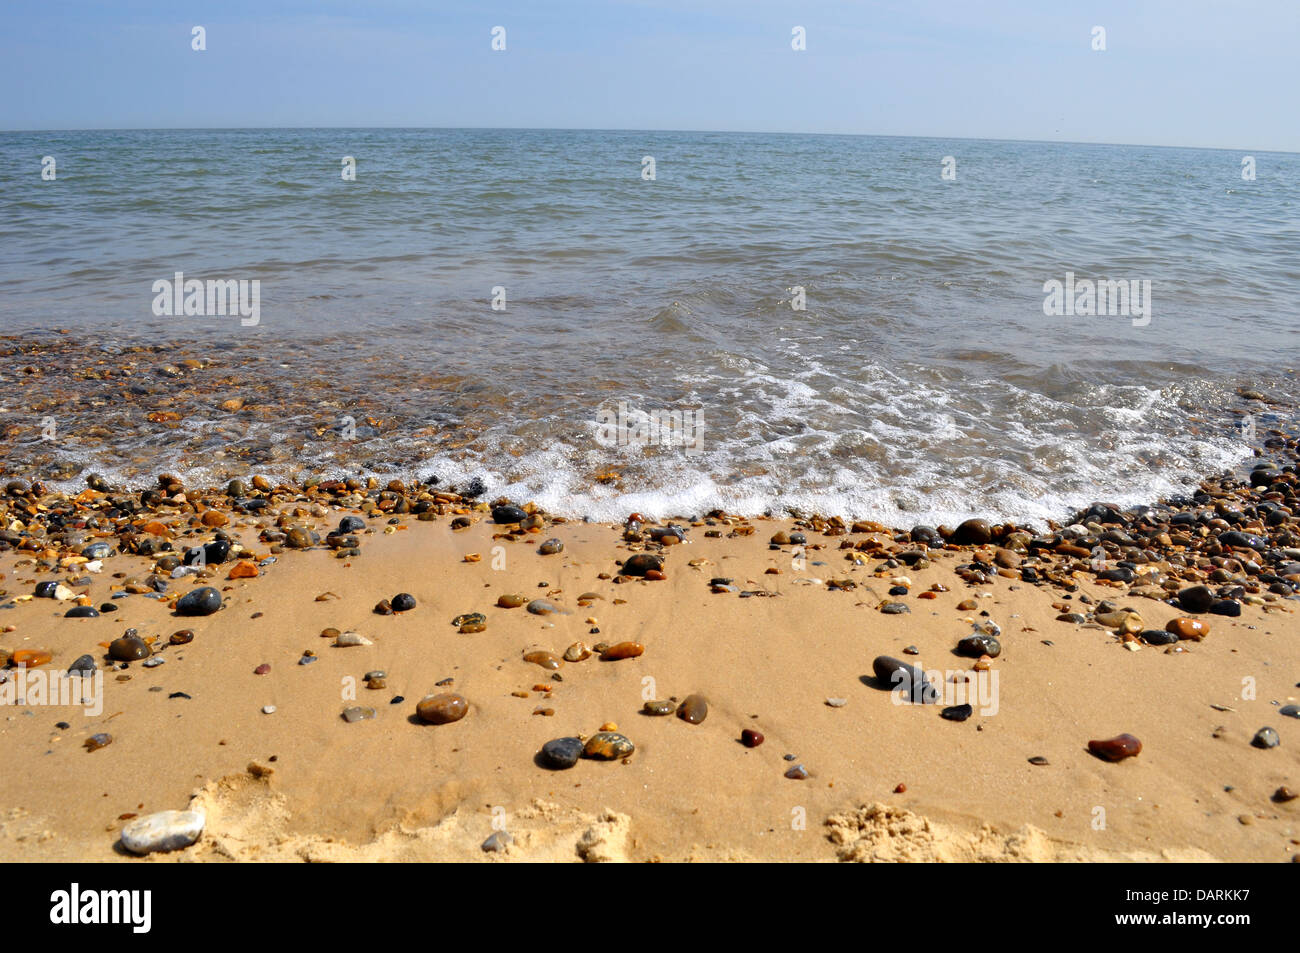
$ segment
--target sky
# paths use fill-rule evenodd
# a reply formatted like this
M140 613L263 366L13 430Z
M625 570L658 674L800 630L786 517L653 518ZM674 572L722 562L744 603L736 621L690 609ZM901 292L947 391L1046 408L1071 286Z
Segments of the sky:
M61 0L55 3L2 0L0 15L0 129L384 126L572 128L830 133L1122 143L1299 152L1300 3L1295 0L989 0L809 0L803 3L768 0L524 0L520 2L441 0ZM205 30L206 50L192 50L193 27ZM492 49L493 27L505 29L505 50ZM792 49L793 28L803 27L807 49ZM1093 49L1095 27L1105 30L1105 50Z

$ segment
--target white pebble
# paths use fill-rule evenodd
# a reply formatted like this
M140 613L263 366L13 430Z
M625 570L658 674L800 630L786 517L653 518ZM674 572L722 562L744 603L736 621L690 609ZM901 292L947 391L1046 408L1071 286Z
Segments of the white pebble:
M163 811L130 821L123 829L121 835L122 846L133 853L142 854L158 851L168 851L187 847L195 842L202 833L206 817L199 811Z

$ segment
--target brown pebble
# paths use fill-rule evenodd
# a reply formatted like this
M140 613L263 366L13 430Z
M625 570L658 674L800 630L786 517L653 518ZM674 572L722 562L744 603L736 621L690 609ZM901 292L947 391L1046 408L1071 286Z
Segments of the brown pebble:
M905 783L900 783L894 788L894 793L899 794L907 792L907 787Z
M708 712L707 698L698 694L693 694L686 697L678 707L677 716L688 723L698 725L706 719Z
M190 630L186 629L172 633L169 637L169 643L173 645L180 645L187 644L193 640L195 634Z
M426 697L417 704L417 713L422 720L430 724L440 725L454 722L460 720L468 713L468 703L462 696L452 693L442 693Z
M753 748L762 744L765 739L762 733L752 729L744 729L741 734L741 741L747 747Z
M562 661L559 657L548 651L534 651L523 654L523 661L535 664L549 670L554 670L560 668Z
M1096 755L1107 761L1116 762L1135 756L1142 750L1142 744L1136 737L1128 733L1124 733L1111 739L1101 740L1089 740L1088 745L1089 750Z
M1166 631L1178 636L1180 640L1200 641L1210 633L1210 626L1204 621L1187 618L1176 618L1169 621L1166 625Z
M644 651L644 647L641 643L628 641L614 644L607 648L601 655L601 661L622 660L641 656Z

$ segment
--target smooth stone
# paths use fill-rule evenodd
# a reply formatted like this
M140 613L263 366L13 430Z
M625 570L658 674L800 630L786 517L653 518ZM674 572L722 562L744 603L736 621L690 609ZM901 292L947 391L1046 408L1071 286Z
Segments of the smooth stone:
M1176 618L1170 620L1165 627L1166 631L1181 640L1200 641L1211 632L1209 624L1198 620L1186 618Z
M468 702L460 695L453 693L441 693L424 698L417 705L417 714L426 723L438 725L451 723L462 719L468 713Z
M107 558L111 553L113 548L106 542L98 541L89 544L82 548L81 554L91 560Z
M222 601L220 591L210 586L193 590L182 597L176 604L177 613L184 616L206 616L214 613L221 609Z
M988 522L982 519L969 519L960 524L952 535L952 542L961 545L983 545L992 541L992 530Z
M1241 613L1241 605L1238 601L1231 599L1225 599L1221 600L1217 600L1209 607L1209 613L1229 617L1240 617Z
M825 698L825 703L828 707L839 708L846 706L848 702L848 700L844 698Z
M48 598L52 599L56 598L56 593L60 585L57 581L46 581L35 584L34 595L37 598Z
M784 773L784 778L796 780L804 780L810 777L809 773L802 763L791 767Z
M547 540L540 545L538 552L542 555L550 555L562 553L564 549L564 543L557 538L553 538Z
M492 518L495 523L502 524L506 524L521 523L528 518L528 514L520 507L513 505L505 505L492 508Z
M416 601L414 597L408 593L399 593L390 599L390 606L394 612L401 612L413 610L416 606Z
M516 593L502 594L497 601L497 606L505 608L516 608L525 605L528 601L527 597L521 594Z
M567 662L576 662L584 660L592 654L590 650L581 642L575 642L566 649L563 655L563 659Z
M452 625L459 627L469 625L475 625L486 624L487 620L484 614L476 612L472 612L459 615L452 620Z
M68 670L68 675L92 675L97 669L96 663L93 656L87 654L81 656L72 663Z
M505 852L514 840L513 836L505 831L496 831L485 840L481 845L481 849L486 852Z
M677 708L677 704L670 700L650 700L643 704L642 710L645 714L653 716L665 716L673 714Z
M562 770L571 768L575 765L584 752L584 745L578 737L562 737L546 742L542 747L540 755L543 762L549 769Z
M340 634L336 639L335 644L340 647L361 646L372 645L373 642L359 633L354 631L348 631Z
M529 652L523 656L523 661L538 665L549 670L555 670L560 668L562 663L561 659L550 652L538 650Z
M604 651L601 655L601 661L609 661L626 659L638 657L644 653L644 647L641 643L628 641L614 644Z
M938 689L928 683L923 672L917 667L888 656L878 656L873 661L873 671L877 680L887 685L892 691L901 689L905 698L915 703L926 704L934 703L938 698Z
M146 641L137 635L127 635L110 642L109 654L112 658L122 661L130 661L148 658L153 653Z
M304 549L309 548L314 544L313 536L309 531L301 527L295 527L288 531L285 538L285 542L290 548L299 549Z
M96 733L87 738L82 744L89 753L109 745L113 742L113 735L106 733Z
M354 516L344 516L340 522L337 531L340 534L347 534L357 532L365 529L365 522L360 517Z
M1001 654L1001 643L991 635L972 635L959 641L957 648L958 653L964 656L975 658L985 655L995 658Z
M1285 716L1296 718L1300 718L1300 706L1292 704L1291 705L1283 706L1279 711L1279 713Z
M203 832L206 818L202 812L168 810L133 819L124 826L120 835L123 847L138 855L182 849L196 842Z
M1137 756L1142 749L1142 744L1136 737L1128 733L1124 733L1111 739L1101 740L1089 740L1088 745L1089 750L1100 758L1112 762L1117 762L1129 757Z
M688 723L698 725L706 719L708 712L707 698L698 694L693 694L686 697L677 708L677 716Z
M1258 748L1265 749L1278 747L1280 744L1280 738L1277 731L1270 727L1264 727L1257 732L1252 739L1252 745Z
M101 616L99 611L91 606L76 606L65 612L65 618L92 618Z
M187 550L184 555L184 565L189 566L197 564L219 564L229 558L231 547L229 541L219 539L212 542L196 547Z
M964 705L953 706L942 709L940 713L941 717L948 720L961 722L967 720L973 713L973 707L969 704L962 704Z
M1140 640L1148 645L1157 646L1161 646L1173 644L1179 641L1179 636L1173 632L1164 630L1143 630L1139 635Z
M634 752L635 746L627 737L619 733L610 731L601 731L591 736L583 747L583 755L588 758L602 760L616 760L629 756Z
M1182 590L1177 597L1178 604L1186 611L1196 613L1206 613L1215 601L1215 597L1213 593L1208 587L1201 585Z
M548 615L557 613L559 610L551 603L543 599L536 599L529 602L526 607L526 611L532 614L539 615Z
M376 714L375 709L367 707L357 706L353 706L345 709L342 713L343 719L349 723L354 723L362 720L375 718Z
M662 572L664 564L662 557L653 554L639 553L627 558L622 567L622 574L633 576L645 576L649 571Z
M752 748L761 745L765 739L761 733L753 729L744 729L741 734L741 742L747 747Z
M910 613L910 607L905 604L897 602L890 602L882 606L880 610L883 614L897 614Z

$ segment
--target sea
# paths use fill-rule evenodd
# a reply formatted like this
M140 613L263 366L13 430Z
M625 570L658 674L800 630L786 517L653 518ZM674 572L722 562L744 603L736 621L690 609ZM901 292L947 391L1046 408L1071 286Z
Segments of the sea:
M172 471L193 485L215 485L235 476L361 475L424 481L538 504L571 518L808 512L932 526L973 516L1041 523L1098 500L1130 505L1188 491L1199 479L1248 466L1269 436L1291 428L1300 391L1300 155L1186 148L890 137L645 131L341 128L0 132L0 472L78 488L92 471L131 486Z

